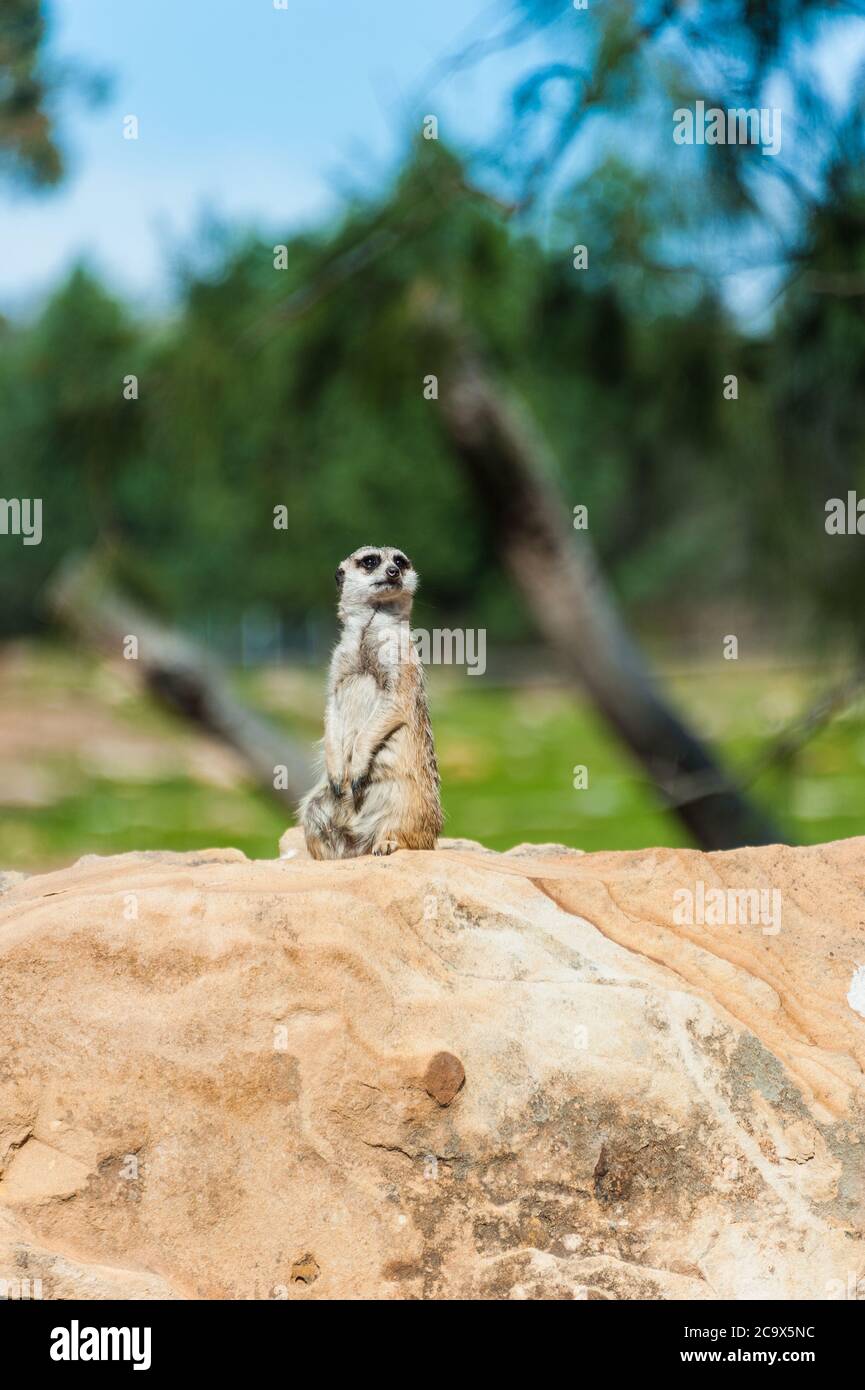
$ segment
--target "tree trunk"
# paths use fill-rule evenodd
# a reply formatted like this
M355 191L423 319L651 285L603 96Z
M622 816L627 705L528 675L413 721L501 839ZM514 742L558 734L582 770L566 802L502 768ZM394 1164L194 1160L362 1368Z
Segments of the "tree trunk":
M125 639L131 636L137 638L139 656L124 663L141 678L143 686L170 710L236 749L245 763L255 783L291 813L312 780L311 763L301 745L244 705L230 690L225 674L188 640L148 616L105 583L94 566L79 560L67 563L49 589L48 604L54 615L88 644L116 658L122 658ZM277 769L283 768L285 788L274 786Z
M446 434L472 482L491 523L503 563L515 579L538 626L565 672L587 690L600 713L644 768L667 805L678 816L700 848L713 849L778 842L780 836L767 818L739 791L706 746L685 724L656 686L642 654L626 632L613 599L601 575L587 534L572 529L570 510L558 494L540 442L501 397L472 346L451 331L447 355L451 367L442 376L440 410Z

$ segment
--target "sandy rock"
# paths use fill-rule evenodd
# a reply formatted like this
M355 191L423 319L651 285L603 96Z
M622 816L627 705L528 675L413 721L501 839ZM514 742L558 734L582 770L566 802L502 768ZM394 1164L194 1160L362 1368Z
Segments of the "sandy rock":
M0 895L8 891L15 886L25 880L29 876L25 873L16 871L0 871Z
M582 855L543 845L500 856L471 845L326 864L310 861L296 830L283 837L282 860L251 862L236 850L89 857L62 871L11 882L0 900L0 1282L0 1294L38 1278L44 1298L702 1299L842 1297L865 1280L865 1020L855 1006L865 957L865 839L803 849L778 847L708 855L678 850ZM706 908L721 901L729 917L719 925Z
M176 1300L179 1296L166 1281L149 1272L83 1262L70 1255L43 1248L34 1243L26 1227L0 1205L0 1300L67 1299L94 1301L127 1300Z

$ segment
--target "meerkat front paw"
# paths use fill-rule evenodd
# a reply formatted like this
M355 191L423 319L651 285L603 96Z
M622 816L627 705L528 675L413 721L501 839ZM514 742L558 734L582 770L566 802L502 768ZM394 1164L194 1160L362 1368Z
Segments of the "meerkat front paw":
M340 800L347 790L349 781L347 770L336 761L328 761L325 766L325 772L329 789L332 795L336 800Z
M359 811L370 780L370 774L367 772L360 776L353 778L351 782L351 791L353 803L355 811Z
M386 838L378 841L373 845L371 852L373 856L384 856L389 855L398 850L399 846L397 840Z

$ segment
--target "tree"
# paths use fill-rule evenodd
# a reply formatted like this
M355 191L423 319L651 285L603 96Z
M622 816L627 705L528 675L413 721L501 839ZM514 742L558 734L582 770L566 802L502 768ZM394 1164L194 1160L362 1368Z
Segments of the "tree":
M43 60L47 27L43 0L4 0L0 18L0 175L31 188L41 188L58 184L64 173L64 158L57 139L54 110L59 93L67 89L76 89L92 100L100 100L108 86L104 75L78 65L50 65Z

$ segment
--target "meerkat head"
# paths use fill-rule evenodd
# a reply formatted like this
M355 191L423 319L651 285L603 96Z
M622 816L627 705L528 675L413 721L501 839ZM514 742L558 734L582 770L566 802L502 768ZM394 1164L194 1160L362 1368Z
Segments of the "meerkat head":
M339 613L345 617L349 612L365 609L384 609L400 616L407 616L418 584L418 576L410 560L399 548L387 546L362 546L341 562L336 571L336 580L339 591Z

